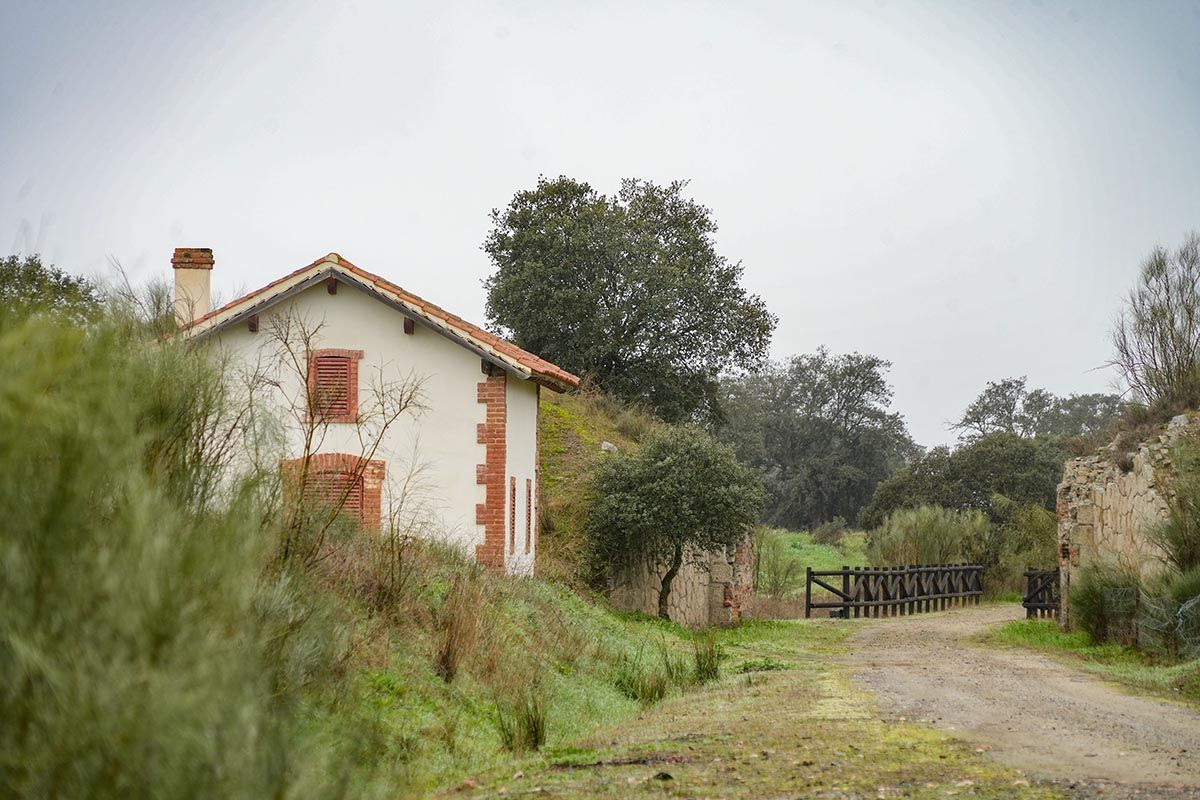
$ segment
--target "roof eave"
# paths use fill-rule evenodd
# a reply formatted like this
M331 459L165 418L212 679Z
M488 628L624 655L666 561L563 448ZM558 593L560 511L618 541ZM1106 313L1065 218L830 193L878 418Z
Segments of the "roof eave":
M567 384L562 384L552 376L538 374L493 351L484 344L457 330L443 321L425 314L422 310L398 297L394 297L335 264L327 262L327 266L305 277L298 275L295 283L282 287L277 292L267 295L231 312L227 316L204 319L180 329L179 334L190 340L203 339L242 321L290 297L303 292L332 277L354 286L399 311L406 317L466 348L488 362L517 375L524 380L545 381L553 389L560 392L565 391Z

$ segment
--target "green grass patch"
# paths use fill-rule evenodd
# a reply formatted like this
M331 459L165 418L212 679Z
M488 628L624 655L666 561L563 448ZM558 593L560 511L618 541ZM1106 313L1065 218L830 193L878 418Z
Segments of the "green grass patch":
M825 570L838 569L843 566L865 566L865 533L861 532L846 533L839 545L828 545L814 542L810 533L787 531L781 533L791 552L801 563L802 567L810 567L815 570Z
M1172 661L1114 643L1098 643L1084 631L1063 631L1053 620L1017 620L1009 623L985 635L982 640L992 644L1025 647L1068 659L1098 676L1138 689L1200 707L1200 659Z
M763 657L749 659L738 664L733 671L738 674L743 674L757 672L770 672L787 670L792 666L786 662L767 656Z

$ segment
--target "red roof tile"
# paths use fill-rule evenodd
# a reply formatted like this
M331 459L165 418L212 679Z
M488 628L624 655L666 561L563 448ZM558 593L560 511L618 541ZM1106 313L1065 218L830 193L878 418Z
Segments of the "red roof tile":
M393 295L425 317L439 320L454 331L528 370L534 377L548 380L554 388L578 387L580 381L578 377L496 335L470 323L459 317L407 291L386 279L362 269L336 254L331 254L309 264L198 318L181 329L186 332L247 305L270 293L272 289L310 271L315 273L325 269L349 274L379 290Z

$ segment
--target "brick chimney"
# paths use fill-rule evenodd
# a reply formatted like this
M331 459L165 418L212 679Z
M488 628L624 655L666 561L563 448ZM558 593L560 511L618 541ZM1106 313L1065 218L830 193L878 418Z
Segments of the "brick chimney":
M211 273L214 263L212 250L208 248L176 248L171 261L174 271L174 302L177 325L182 326L208 313L210 309L210 295Z

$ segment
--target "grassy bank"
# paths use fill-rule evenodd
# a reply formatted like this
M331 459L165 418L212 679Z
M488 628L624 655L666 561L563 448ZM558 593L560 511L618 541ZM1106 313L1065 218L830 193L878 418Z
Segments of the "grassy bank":
M643 708L698 686L696 659L706 644L688 631L654 620L616 613L599 604L590 604L562 585L535 579L504 578L472 571L471 583L479 589L476 599L456 612L463 620L445 620L445 600L431 596L425 620L383 625L362 661L363 713L377 715L388 755L399 766L399 786L415 793L450 784L477 773L506 769L523 750L538 746L557 750L609 723L634 717ZM435 582L454 587L456 572L471 566L451 563L433 567L443 573ZM449 656L459 666L448 681L441 666Z
M508 768L478 775L453 796L543 793L562 798L621 797L810 796L865 797L974 795L992 797L1058 797L1055 788L1036 785L956 739L921 725L882 720L871 697L854 688L837 659L852 628L820 620L753 622L716 634L723 653L724 678L693 694L676 696L628 721L609 723L571 746L550 748Z
M1007 624L987 634L984 640L991 645L1023 647L1052 655L1099 676L1135 689L1200 707L1200 659L1169 661L1118 644L1097 643L1083 631L1063 631L1053 620L1019 620Z
M596 392L582 392L566 395L544 392L541 399L539 421L539 453L541 504L539 508L539 538L537 573L544 577L564 581L580 589L593 577L594 569L586 560L587 545L584 527L589 503L589 489L593 467L603 455L605 442L623 451L634 449L642 437L659 423L647 413Z

